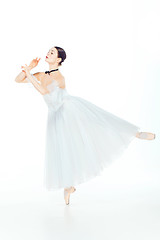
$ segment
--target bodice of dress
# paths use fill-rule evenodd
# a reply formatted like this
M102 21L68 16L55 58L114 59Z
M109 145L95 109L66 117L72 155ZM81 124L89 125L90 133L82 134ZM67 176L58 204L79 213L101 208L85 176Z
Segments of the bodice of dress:
M43 96L44 100L46 103L50 111L51 110L55 111L61 107L65 101L69 99L70 96L66 89L67 88L61 88L58 86L58 82L55 80L53 80L53 82L47 86L47 88L49 91L50 92L44 95Z
M49 93L42 95L44 100L46 103L50 111L51 110L56 111L62 106L65 101L69 99L70 96L66 89L67 88L61 88L58 86L58 82L55 80L53 80L51 84L47 85L47 89L49 90ZM34 79L40 84L41 84L36 77L32 74L31 74ZM29 82L31 81L27 78L25 79Z

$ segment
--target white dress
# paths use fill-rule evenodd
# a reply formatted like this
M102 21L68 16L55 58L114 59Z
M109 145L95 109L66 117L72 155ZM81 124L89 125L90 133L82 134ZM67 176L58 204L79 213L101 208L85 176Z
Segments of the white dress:
M104 168L109 166L113 161L122 156L124 151L135 137L140 128L123 119L122 119L86 100L77 96L73 96L68 93L66 89L59 88L57 81L53 80L53 82L49 85L47 87L50 92L48 94L42 95L48 107L48 116L46 130L44 176L44 187L48 190L55 190L77 185L85 182L101 174ZM39 82L33 74L31 75Z

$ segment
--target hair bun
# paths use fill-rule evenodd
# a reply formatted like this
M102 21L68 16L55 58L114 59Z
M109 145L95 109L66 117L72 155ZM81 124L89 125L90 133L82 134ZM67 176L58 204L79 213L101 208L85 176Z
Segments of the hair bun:
M58 64L61 65L62 61L63 63L66 58L66 53L63 48L57 46L53 46L57 49L58 53L58 58L61 58L61 62Z

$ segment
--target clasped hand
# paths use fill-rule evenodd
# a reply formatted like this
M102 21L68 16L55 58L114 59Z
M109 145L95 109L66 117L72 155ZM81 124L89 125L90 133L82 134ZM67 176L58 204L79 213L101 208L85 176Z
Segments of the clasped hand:
M20 67L24 69L22 71L26 73L27 77L29 73L30 75L30 68L29 65L28 67L26 63L25 66L22 66Z
M39 58L33 59L29 65L29 67L26 63L25 66L22 66L20 67L24 69L22 71L26 73L26 75L29 75L30 74L30 70L38 65L39 62L41 58L38 59Z

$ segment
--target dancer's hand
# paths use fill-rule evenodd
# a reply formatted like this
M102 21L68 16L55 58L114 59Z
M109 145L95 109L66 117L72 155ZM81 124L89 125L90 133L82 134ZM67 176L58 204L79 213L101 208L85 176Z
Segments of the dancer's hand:
M34 59L30 62L29 66L31 69L37 66L41 58L38 58L38 57Z
M26 63L25 66L22 66L20 67L24 69L22 71L26 73L27 77L29 73L30 75L30 66L26 66L28 65Z

